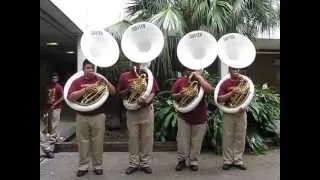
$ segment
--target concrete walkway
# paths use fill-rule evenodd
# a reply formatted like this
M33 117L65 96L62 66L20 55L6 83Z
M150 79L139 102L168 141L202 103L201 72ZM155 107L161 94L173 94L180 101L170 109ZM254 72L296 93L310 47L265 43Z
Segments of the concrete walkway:
M58 153L54 159L45 159L40 165L40 180L75 180L79 179L86 180L210 180L280 180L280 149L269 151L266 155L245 155L245 161L248 167L248 171L244 171L233 169L224 172L221 168L222 164L222 157L209 153L203 153L201 156L200 168L198 172L193 172L188 169L178 172L174 170L176 163L176 152L155 152L153 155L153 174L146 174L140 171L137 172L131 175L124 174L124 171L127 166L128 157L126 152L104 152L104 175L100 176L96 176L91 170L88 174L81 178L77 178L76 174L78 159L78 153Z

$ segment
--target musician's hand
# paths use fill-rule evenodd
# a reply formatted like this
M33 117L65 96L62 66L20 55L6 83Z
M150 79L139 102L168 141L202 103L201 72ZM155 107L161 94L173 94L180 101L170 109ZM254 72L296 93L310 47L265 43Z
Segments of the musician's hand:
M128 89L126 89L122 91L121 90L121 94L127 95L127 93L128 95L131 91L129 87Z
M240 93L240 89L238 87L234 87L232 90L232 92L233 94L238 93Z
M131 83L130 82L128 90L131 92L133 91L135 86L133 85L135 84Z
M194 71L193 74L196 79L201 80L199 79L203 78L200 71Z
M91 90L97 87L98 85L96 82L95 84L91 84L86 87L86 91Z
M246 108L240 108L238 112L240 113L244 113L246 110Z

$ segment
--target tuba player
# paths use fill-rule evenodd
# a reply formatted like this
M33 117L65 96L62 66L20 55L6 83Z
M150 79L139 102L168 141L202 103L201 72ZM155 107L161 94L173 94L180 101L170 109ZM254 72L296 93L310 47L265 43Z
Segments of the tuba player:
M127 110L126 114L127 120L127 126L129 134L129 139L128 143L129 149L129 164L126 170L126 174L131 174L136 171L140 167L141 170L148 174L152 173L151 164L151 154L153 150L154 118L154 110L152 100L159 90L156 80L154 78L151 94L145 99L139 97L137 100L137 104L141 106L140 109L134 110ZM132 70L125 72L120 75L120 79L117 88L117 90L122 97L126 98L135 90L130 82L136 78L136 73L139 73L140 69L140 65L136 63L132 63ZM135 72L134 67L137 67Z
M201 150L203 138L206 132L207 128L207 122L208 118L207 113L208 104L204 96L200 103L191 112L185 113L178 113L177 121L178 121L177 143L178 153L178 163L176 167L176 171L180 171L186 167L186 165L190 165L191 171L197 171L198 169L200 152ZM192 74L202 87L206 95L211 92L213 88L204 78L199 71L193 72L189 68L185 68L182 77L177 80L173 85L171 90L173 98L177 101L184 96L182 89L187 86L191 83L188 77Z
M247 122L247 118L246 109L240 108L239 112L234 114L223 113L223 169L228 170L233 166L239 169L243 170L247 169L243 162L243 155L245 148L245 142ZM219 103L229 103L230 99L235 93L239 93L239 89L237 87L240 83L239 69L229 67L229 71L231 78L224 81L220 88L219 92L218 99L217 99Z
M96 175L100 175L103 174L103 147L105 128L105 118L104 109L103 105L95 110L87 112L77 112L76 119L76 137L77 137L79 153L80 157L78 170L77 175L79 177L84 176L88 171L90 159L89 154L91 154L92 158L92 164ZM94 73L94 65L87 60L83 61L83 67L84 75L76 80L72 83L68 93L68 100L75 102L79 99L84 96L85 93L97 87L100 80ZM116 92L115 87L108 81L106 82L110 95L114 95Z

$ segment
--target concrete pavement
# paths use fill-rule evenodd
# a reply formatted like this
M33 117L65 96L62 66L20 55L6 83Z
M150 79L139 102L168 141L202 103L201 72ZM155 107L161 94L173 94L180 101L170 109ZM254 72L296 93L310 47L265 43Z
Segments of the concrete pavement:
M155 152L153 155L153 174L146 174L140 171L137 172L131 175L127 175L123 172L127 166L128 160L127 152L104 152L104 175L98 176L91 171L88 174L81 178L76 178L76 173L78 161L78 153L68 153L64 152L58 153L54 159L47 159L40 163L40 179L43 180L109 180L186 180L208 180L206 179L215 180L280 180L280 149L270 150L266 155L245 155L245 161L248 167L248 171L244 171L233 169L224 172L221 168L222 164L222 157L211 153L201 153L201 160L198 172L193 172L188 169L186 169L180 172L176 172L174 168L177 162L175 152Z

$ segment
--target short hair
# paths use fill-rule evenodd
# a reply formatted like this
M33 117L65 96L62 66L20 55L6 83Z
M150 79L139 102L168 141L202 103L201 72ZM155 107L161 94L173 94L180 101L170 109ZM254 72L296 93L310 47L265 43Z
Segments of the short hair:
M57 74L59 73L54 72L52 73L51 74L51 78L60 76Z
M89 61L90 60L85 59L82 64L82 69L84 69L85 65L90 64L93 66L95 65Z

